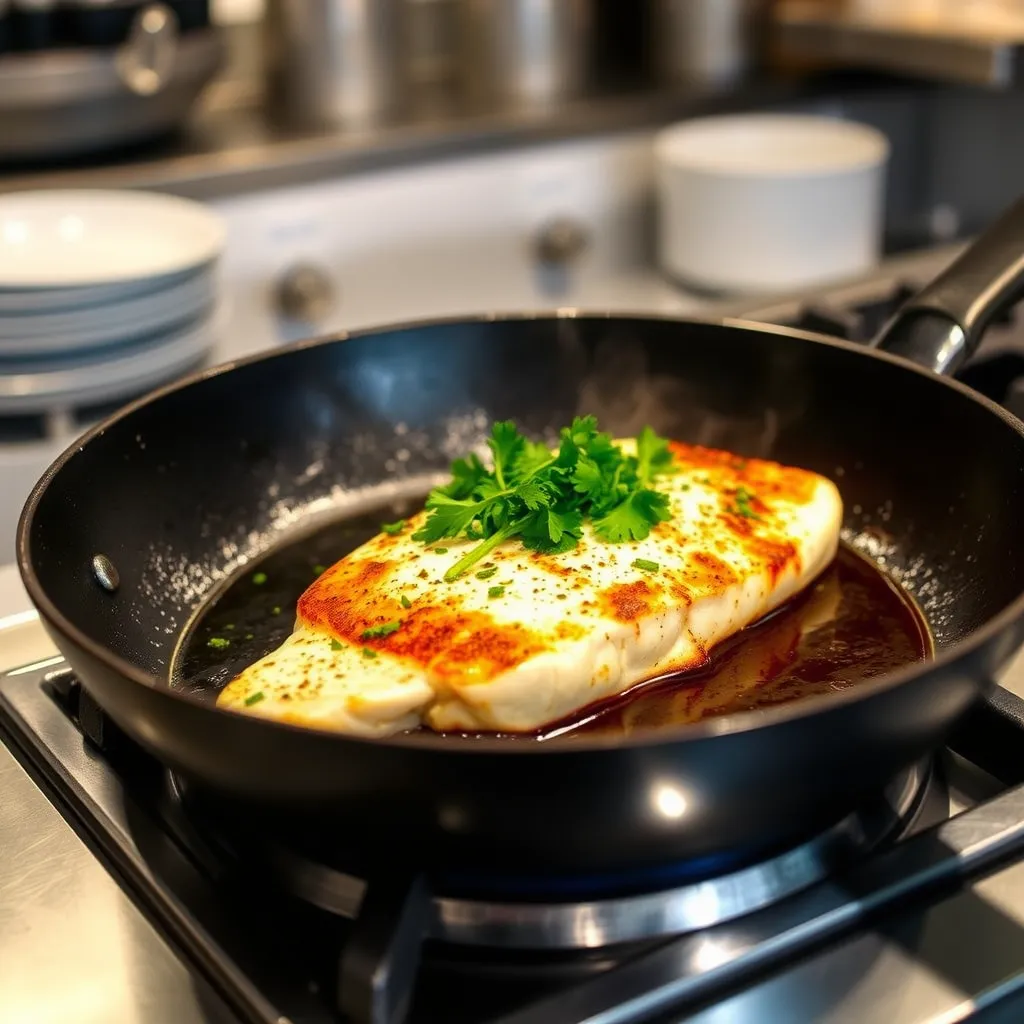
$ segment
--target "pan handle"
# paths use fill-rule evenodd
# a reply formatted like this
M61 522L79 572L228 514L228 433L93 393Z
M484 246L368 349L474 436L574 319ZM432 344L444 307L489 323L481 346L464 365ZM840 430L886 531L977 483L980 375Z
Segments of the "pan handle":
M873 346L906 358L939 374L953 374L975 350L986 327L992 319L1024 295L1024 202L1022 198L989 227L940 275L904 305L873 342Z
M1024 745L1020 742L1024 731L1024 699L999 685L992 684L984 697L977 702L958 723L948 741L949 748L969 761L981 767L1004 785L1011 786L1024 783Z

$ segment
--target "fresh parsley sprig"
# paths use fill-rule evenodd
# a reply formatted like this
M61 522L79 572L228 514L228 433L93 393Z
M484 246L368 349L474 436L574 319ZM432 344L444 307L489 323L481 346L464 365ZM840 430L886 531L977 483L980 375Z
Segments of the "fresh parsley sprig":
M653 525L670 518L668 497L653 486L658 477L675 471L668 442L646 426L636 438L636 455L626 455L608 434L600 431L594 416L576 417L570 426L562 429L557 453L523 436L511 421L496 423L488 440L494 468L488 469L475 454L452 463L452 481L432 491L425 505L430 512L422 528L414 533L412 538L427 543L463 536L480 542L444 574L448 582L461 576L501 544L517 536L528 549L557 554L577 545L585 520L590 520L599 539L612 543L645 539Z

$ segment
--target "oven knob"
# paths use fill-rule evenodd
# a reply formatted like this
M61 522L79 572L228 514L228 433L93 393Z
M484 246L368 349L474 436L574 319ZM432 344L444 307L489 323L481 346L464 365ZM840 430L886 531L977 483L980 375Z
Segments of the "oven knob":
M335 305L335 291L329 273L314 264L300 263L289 268L280 276L275 289L275 300L278 313L287 319L314 324L325 318Z
M539 261L544 264L566 266L578 259L589 246L590 238L586 225L570 217L560 217L551 220L541 227L534 240L534 250Z

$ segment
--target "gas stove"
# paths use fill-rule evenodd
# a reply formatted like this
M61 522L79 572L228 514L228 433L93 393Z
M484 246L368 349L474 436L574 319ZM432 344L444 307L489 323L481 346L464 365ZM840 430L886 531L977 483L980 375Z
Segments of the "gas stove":
M105 716L58 657L0 678L0 723L11 747L176 953L217 997L197 1004L188 1020L230 1019L273 1024L444 1022L448 1024L540 1024L659 1020L872 1020L884 1008L889 1023L964 1020L992 1007L1024 1007L1024 955L1024 907L1012 898L1024 881L1024 701L1004 689L966 721L938 757L904 771L877 799L799 846L752 865L673 865L629 879L561 881L559 891L510 892L499 880L462 885L457 880L417 876L356 879L260 843L258 829L240 831L132 742ZM966 959L976 943L1009 942L999 954L943 979L964 989L955 1000L939 985L922 1003L916 970L951 970L930 942L936 921L961 920L959 939ZM881 952L888 937L897 936L917 962L883 1003L871 987L849 987L861 972L893 967ZM873 945L879 958L872 968L864 956Z
M0 851L0 985L17 1021L29 1016L44 989L54 944L67 932L64 977L76 983L75 1019L316 1024L441 1021L445 1024L588 1024L641 1021L884 1021L893 1024L1024 1018L1024 705L1012 692L996 690L999 706L977 711L931 763L914 766L873 803L799 846L758 863L675 865L631 879L561 879L558 886L511 892L503 879L358 878L310 861L237 824L119 734L55 654L0 678L0 833L11 852ZM912 290L932 276L956 250L937 250L893 260L863 280L763 303L702 300L701 315L742 317L868 340ZM992 328L961 378L1019 415L1024 414L1024 337L1012 313ZM648 277L620 290L614 305L671 310L679 297L664 282ZM1018 659L1012 689L1024 694L1024 660ZM40 912L57 890L74 898ZM115 1000L86 1014L81 999ZM98 933L106 948L87 948Z

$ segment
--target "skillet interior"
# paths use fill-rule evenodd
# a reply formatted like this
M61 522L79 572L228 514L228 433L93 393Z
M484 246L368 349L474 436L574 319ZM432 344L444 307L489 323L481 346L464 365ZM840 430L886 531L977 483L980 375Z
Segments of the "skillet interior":
M494 418L512 418L535 436L555 430L577 412L594 412L614 434L633 433L647 422L664 435L805 466L835 478L845 497L847 539L876 558L918 598L941 654L1010 606L1024 589L1024 439L1015 421L911 368L794 334L669 320L583 317L425 324L294 349L169 392L122 415L67 458L30 504L19 547L35 597L42 593L73 627L138 670L165 680L178 635L198 605L239 565L315 513L337 514L339 504L373 502L393 490L422 494L425 479L481 438ZM890 710L889 737L857 771L843 770L806 800L775 795L783 814L792 802L848 801L933 745L1018 639L1007 634L931 684L936 706L914 712L907 698ZM186 752L174 736L177 725L140 727L142 711L119 703L107 692L114 716L168 761L231 788L294 793L304 773L279 763L275 774L250 764L246 779L214 771L213 753ZM108 554L121 573L121 586L114 596L99 589L88 568L94 552ZM858 705L885 688L884 681L856 688ZM807 708L773 712L772 722L807 717ZM94 669L93 650L85 644L86 678ZM878 731L880 708L864 726ZM859 726L850 716L851 750Z
M418 497L451 460L482 440L494 418L512 418L534 436L551 436L576 413L596 412L604 429L623 436L648 423L667 436L806 466L835 479L844 496L846 540L874 556L917 597L940 649L966 636L1018 597L1024 580L1024 544L1009 545L1024 507L1024 444L1019 433L961 395L911 371L886 374L874 360L853 359L843 347L812 346L819 365L810 373L806 342L789 336L669 321L592 318L422 326L306 348L249 364L169 394L116 421L71 458L40 500L30 539L34 569L46 594L76 627L144 671L165 680L178 633L205 595L274 540L346 509L373 506L394 493ZM98 589L86 570L95 551L111 556L125 584L113 599Z

